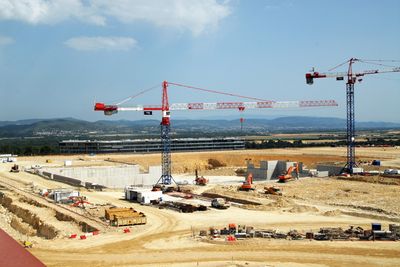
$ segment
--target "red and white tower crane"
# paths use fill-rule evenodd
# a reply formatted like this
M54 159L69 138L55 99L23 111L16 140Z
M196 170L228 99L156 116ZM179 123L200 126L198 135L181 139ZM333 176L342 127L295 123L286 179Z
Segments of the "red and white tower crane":
M300 101L274 101L266 100L229 93L206 89L165 81L162 84L162 105L140 105L129 107L123 107L117 104L115 105L107 105L103 103L96 103L94 107L94 111L103 111L105 115L112 115L117 113L120 111L135 111L144 112L145 115L151 115L153 111L161 111L162 117L160 125L161 125L162 159L162 175L156 184L165 185L170 185L173 180L171 173L171 151L170 128L170 111L195 110L222 110L235 109L239 111L243 111L246 109L273 108L299 108L322 107L329 107L338 106L335 100ZM257 102L219 102L207 103L203 102L187 103L177 103L169 104L168 97L168 85L183 87L190 89L203 91L213 93L226 95L254 100ZM136 95L136 96L141 94L150 89L148 89Z
M347 162L343 170L351 175L353 173L353 169L356 165L355 156L355 119L354 96L354 83L362 81L362 77L366 75L394 72L400 72L400 67L391 66L391 68L384 69L380 70L379 69L360 71L362 72L353 72L352 66L356 62L361 62L365 63L378 65L387 67L388 65L381 63L384 62L399 62L395 60L363 60L355 58L351 58L343 63L329 70L330 71L344 65L348 65L348 69L347 72L332 73L330 72L326 73L322 73L314 71L309 73L305 74L307 84L312 85L314 79L319 78L336 78L336 80L344 80L345 76L347 79L346 85L347 121L346 125L347 127L346 135L347 147Z

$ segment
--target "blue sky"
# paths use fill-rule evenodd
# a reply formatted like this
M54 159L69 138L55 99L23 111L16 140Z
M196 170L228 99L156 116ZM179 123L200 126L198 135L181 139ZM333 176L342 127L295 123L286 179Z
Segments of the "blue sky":
M0 0L0 120L67 117L91 120L105 119L104 115L93 111L93 101L116 102L165 80L272 100L304 100L335 99L341 106L333 108L246 111L244 117L290 115L345 117L345 83L329 79L316 80L313 86L306 85L304 74L313 67L320 71L325 71L350 58L400 60L400 0L364 1L360 0L326 1L306 0L302 1L238 0L227 1L199 0L113 0ZM365 76L363 83L356 85L356 120L370 120L400 122L400 73ZM170 87L170 102L195 102L240 101L239 99L196 92L176 87ZM171 115L176 118L237 117L237 112L206 112L188 111ZM160 104L162 87L126 104ZM111 119L144 119L141 113L129 112L116 115ZM385 67L357 63L354 68L359 71ZM399 61L387 64L400 66Z

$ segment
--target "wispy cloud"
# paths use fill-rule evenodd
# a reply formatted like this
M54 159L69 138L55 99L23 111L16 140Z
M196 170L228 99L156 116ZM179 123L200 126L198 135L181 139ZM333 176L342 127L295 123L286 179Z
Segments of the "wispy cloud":
M9 45L15 42L13 38L6 36L1 36L0 34L0 46L5 45Z
M0 20L17 20L32 24L54 24L69 19L73 18L95 24L104 25L106 19L99 15L92 9L90 5L84 4L88 1L78 0L0 0Z
M127 51L137 46L137 42L135 39L127 37L117 37L113 36L109 37L86 37L75 37L67 40L65 43L67 46L76 50L85 51L94 51L105 50L114 51L118 50L123 51Z
M74 19L97 25L106 25L109 17L117 20L122 23L131 24L140 21L148 22L159 27L163 27L176 28L182 30L188 30L195 35L199 35L217 27L219 22L230 14L230 10L229 1L220 2L216 0L164 0L160 1L156 0L88 0L0 0L0 20L17 20L32 24L53 24L70 19Z

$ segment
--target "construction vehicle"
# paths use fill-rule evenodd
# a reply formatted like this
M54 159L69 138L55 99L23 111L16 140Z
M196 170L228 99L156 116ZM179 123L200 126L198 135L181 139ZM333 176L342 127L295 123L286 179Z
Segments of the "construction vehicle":
M238 190L243 191L247 191L254 190L253 181L253 177L252 173L249 173L246 179L243 183L238 189Z
M11 168L10 172L14 173L18 173L19 171L19 165L15 164L11 167Z
M28 241L24 241L23 244L24 248L32 248L33 246L32 242Z
M293 164L295 165L290 166L286 172L279 176L278 175L279 182L284 183L289 181L293 181L294 179L298 179L299 177L299 168L298 163ZM292 176L293 172L297 173L295 177Z
M86 209L85 204L90 204L92 203L88 202L86 197L84 196L73 196L68 198L71 199L73 203L71 206L75 207L79 207L83 209Z
M237 232L237 228L238 228L236 224L232 223L231 222L228 226L229 234L235 234Z
M263 193L267 194L276 195L282 196L282 194L281 189L273 186L271 187L265 186L264 188L265 192Z
M211 206L218 209L226 209L230 207L230 203L223 198L216 198L211 201Z
M208 181L209 180L202 176L200 178L198 175L198 171L196 168L195 172L195 176L196 176L195 180L194 180L196 185L204 186L207 185Z
M235 109L242 112L246 109L294 108L321 107L326 106L333 107L338 105L336 101L332 100L304 101L274 101L235 94L228 92L224 92L187 85L164 81L162 84L162 101L161 105L139 105L131 107L123 107L122 104L138 96L157 88L157 85L142 91L125 99L117 104L109 105L102 103L95 103L94 111L103 111L105 115L112 115L116 114L120 111L136 111L143 112L144 115L152 115L153 111L160 111L162 115L160 126L161 126L161 134L162 148L161 156L162 174L156 184L169 185L175 182L171 173L172 168L171 159L171 152L170 123L171 111L192 110L220 110ZM171 85L188 89L217 94L238 97L236 98L256 100L256 102L225 102L203 103L199 102L189 103L177 103L169 104L168 88Z

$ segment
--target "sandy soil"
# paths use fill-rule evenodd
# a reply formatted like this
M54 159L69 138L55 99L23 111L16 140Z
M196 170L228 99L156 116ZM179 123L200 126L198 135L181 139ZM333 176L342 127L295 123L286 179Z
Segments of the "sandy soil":
M173 163L172 167L173 173L193 173L196 168L202 171L209 169L208 159L217 159L228 167L226 172L220 170L215 173L206 173L212 175L233 175L233 170L246 166L246 160L250 159L257 167L260 160L285 160L302 162L310 168L315 167L316 163L329 162L338 163L345 162L346 147L319 147L317 148L299 148L277 149L253 150L222 151L210 152L172 153L172 159ZM84 155L66 155L34 157L20 157L19 161L29 167L31 162L46 166L62 166L65 160L72 160L74 166L99 166L114 165L119 162L120 163L139 164L144 170L148 169L148 166L160 164L160 154L99 154L94 156ZM382 147L361 147L357 149L357 160L365 161L375 159L381 159L382 165L389 167L400 167L400 149L395 147L382 148ZM51 159L52 163L46 163L46 159Z
M239 241L232 243L204 240L192 235L212 227L225 227L229 222L264 229L274 228L284 231L295 229L304 232L322 227L338 227L347 228L350 224L368 228L372 222L380 221L386 229L389 223L400 223L400 211L398 205L400 198L400 187L396 185L386 185L334 179L321 179L311 178L281 185L284 197L266 196L261 189L269 183L258 183L256 192L237 192L236 189L243 177L221 176L210 177L211 183L205 187L197 187L196 193L213 190L240 198L256 200L261 203L261 208L248 207L242 208L234 206L227 210L210 210L188 214L131 203L123 200L123 190L111 190L100 192L80 191L94 204L110 203L117 206L134 208L146 214L148 221L146 225L131 227L131 233L125 235L121 228L103 227L100 235L83 240L66 239L61 237L51 240L39 238L31 252L49 266L379 266L396 266L400 261L400 242L322 241L299 241L255 239ZM339 148L288 149L221 152L187 153L178 153L174 155L174 164L190 168L210 158L220 159L230 166L243 166L245 158L261 159L278 158L309 159L311 164L320 161L341 161L344 150ZM51 157L53 163L44 163L49 157L22 157L18 159L21 166L36 164L57 166L62 164L64 159L72 159L74 165L102 165L112 164L103 160L107 158L151 165L159 163L159 155L140 155L60 156ZM26 173L8 173L11 164L0 164L0 191L9 194L24 194L28 197L39 198L29 191L33 184L37 187L49 188L70 187ZM399 151L393 148L359 148L358 153L363 157L394 161L400 159ZM32 211L64 231L79 231L69 222L55 221L49 209L32 208ZM0 216L0 226L19 241L26 237L8 225L6 216ZM194 175L190 173L178 177L189 180ZM14 188L7 188L10 183L19 186L19 191ZM0 212L6 214L7 210L0 206ZM20 206L30 207L26 202Z

